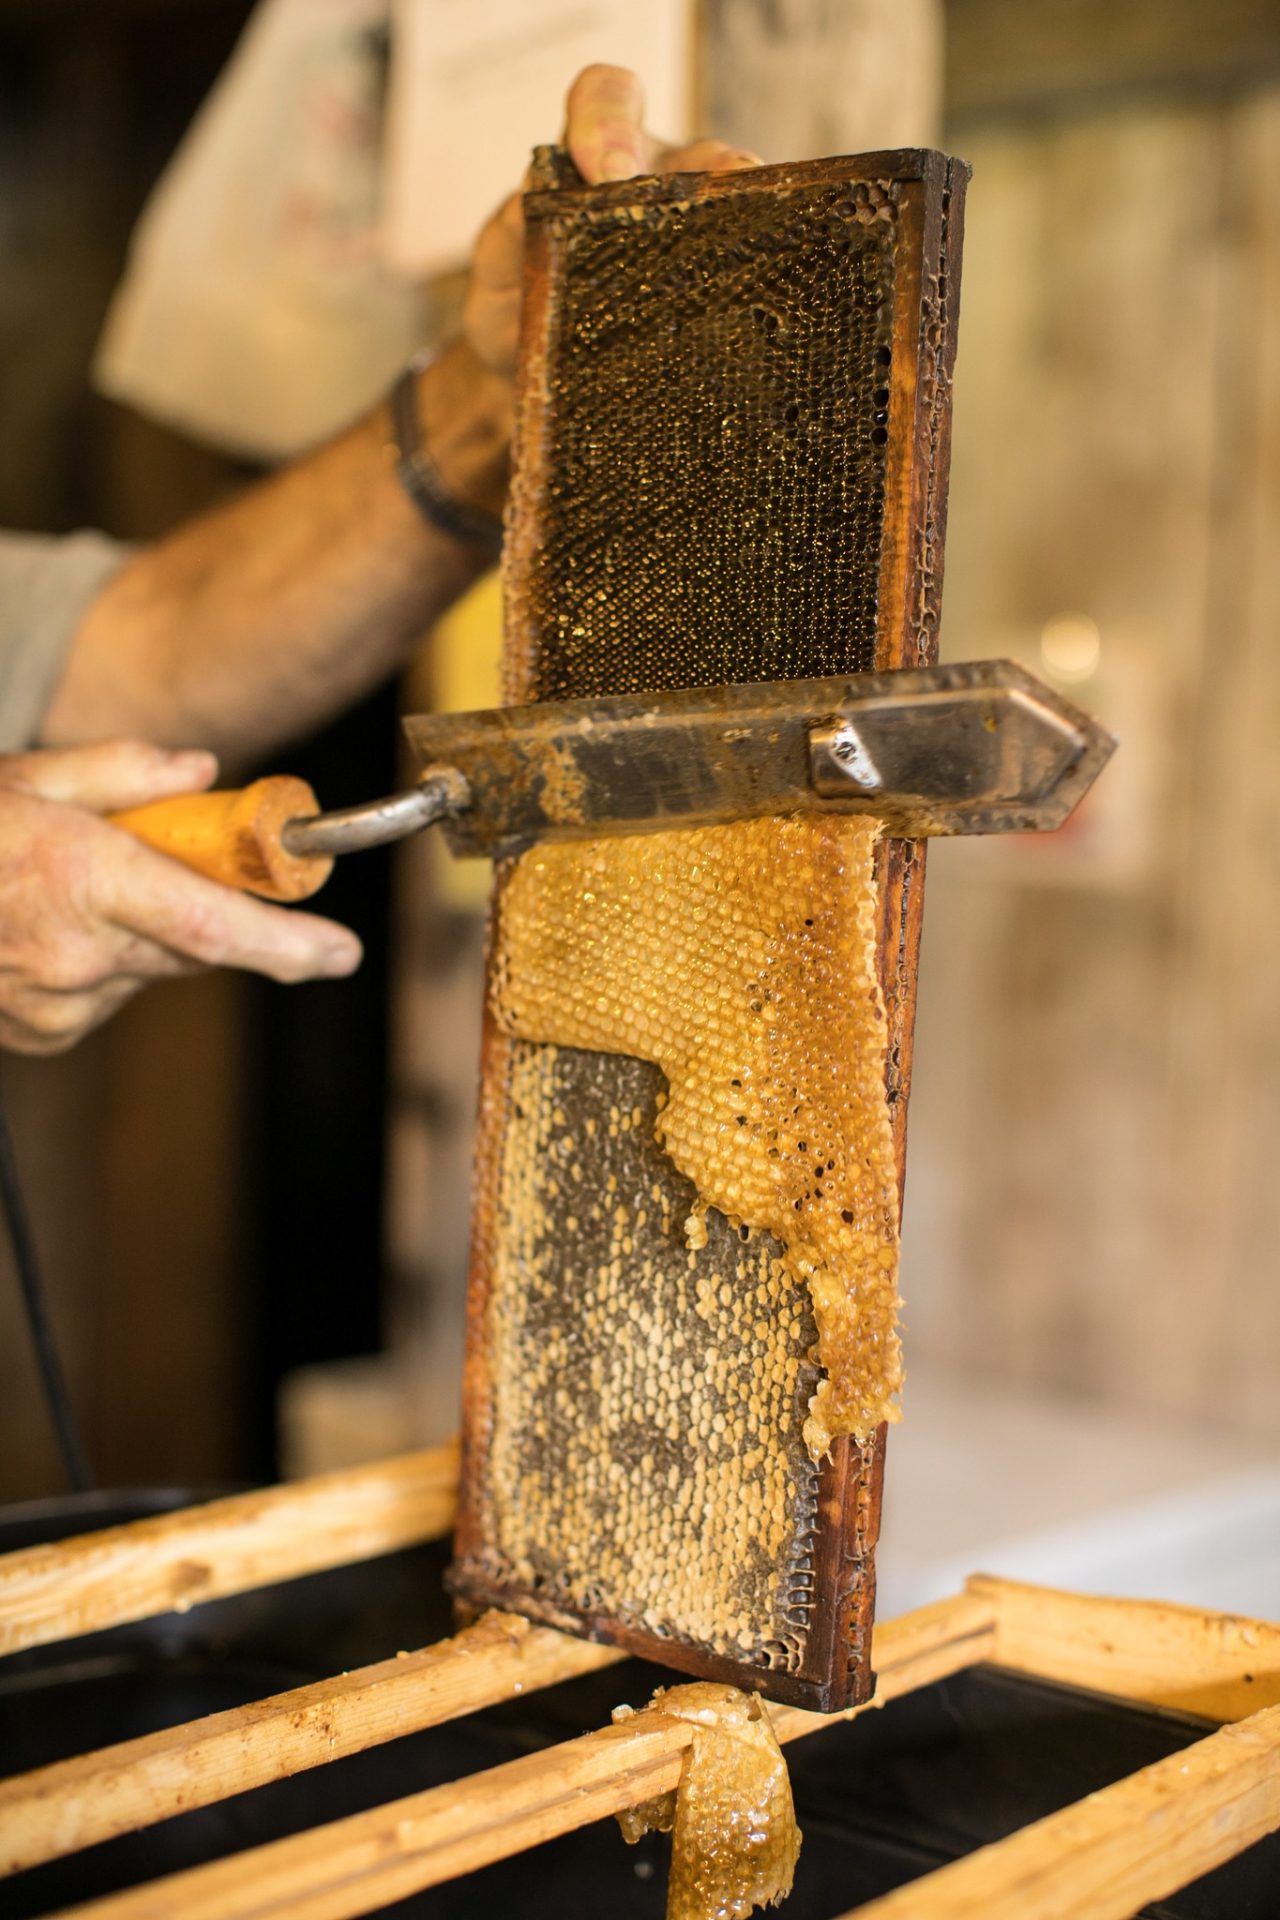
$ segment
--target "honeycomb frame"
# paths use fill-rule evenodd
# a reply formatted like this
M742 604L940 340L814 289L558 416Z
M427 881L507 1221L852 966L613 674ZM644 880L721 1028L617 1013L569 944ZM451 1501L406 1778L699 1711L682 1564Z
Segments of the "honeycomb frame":
M506 556L506 694L512 700L641 690L604 646L584 665L557 653L546 575L564 541L558 503L564 493L555 436L565 362L574 337L564 326L574 256L626 224L698 217L732 230L734 219L827 208L839 194L871 208L889 227L888 370L875 376L887 385L874 602L861 653L831 661L831 634L810 635L787 655L725 646L700 658L696 645L662 670L650 683L679 685L930 664L936 659L965 167L941 154L911 150L760 169L744 174L675 176L586 189L552 150L537 159L525 205L527 249L514 471ZM490 1443L510 1355L494 1337L490 1313L492 1285L504 1234L503 1168L521 1123L513 1090L524 1044L503 1034L489 1012L483 1042L465 1375L462 1480L451 1587L465 1605L498 1605L618 1645L672 1667L820 1711L835 1711L867 1698L884 1431L864 1443L838 1438L795 1516L798 1553L805 1569L805 1617L799 1652L785 1669L731 1656L695 1633L656 1631L605 1603L575 1601L568 1585L517 1578L495 1535ZM905 1169L906 1121L924 868L922 844L886 838L876 852L879 966L888 1024L885 1078L901 1183ZM624 1112L652 1092L638 1063L617 1056L584 1056ZM672 1203L681 1205L680 1177L668 1166ZM575 397L592 368L574 363ZM577 1102L569 1057L569 1098Z

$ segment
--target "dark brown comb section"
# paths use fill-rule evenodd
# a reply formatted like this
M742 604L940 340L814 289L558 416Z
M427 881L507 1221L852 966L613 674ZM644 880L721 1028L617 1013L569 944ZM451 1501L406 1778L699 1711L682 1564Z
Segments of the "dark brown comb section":
M890 392L894 204L885 186L844 180L824 188L744 189L701 200L657 199L636 221L630 208L608 208L566 226L541 515L545 540L531 557L522 616L539 638L531 680L539 698L624 691L752 679L766 659L773 678L870 668L874 660Z
M964 166L933 153L906 152L586 189L562 179L563 160L544 154L527 206L528 250L516 465L507 552L507 696L516 701L921 665L935 658ZM698 1197L653 1138L662 1074L638 1060L508 1039L490 1020L485 1040L469 1318L462 1501L452 1579L456 1593L612 1640L678 1668L828 1711L866 1697L883 1431L862 1444L841 1437L818 1467L802 1441L815 1329L807 1300L777 1283L779 1244L763 1234L744 1244L713 1208L698 1266L725 1276L714 1292L692 1283L686 1224ZM916 844L889 840L878 848L879 960L888 1031L885 1079L902 1175L923 862ZM694 1379L716 1446L681 1420L682 1380ZM627 1418L597 1419L604 1374L623 1384ZM753 1490L768 1486L770 1526L752 1518Z

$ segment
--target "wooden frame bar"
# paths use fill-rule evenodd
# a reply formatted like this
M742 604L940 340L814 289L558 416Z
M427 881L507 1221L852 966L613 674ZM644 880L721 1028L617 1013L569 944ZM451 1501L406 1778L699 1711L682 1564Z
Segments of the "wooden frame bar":
M951 1920L1100 1920L1122 1920L1229 1860L1280 1825L1280 1708L1272 1707L1216 1733L1004 1839L843 1916L845 1920Z
M1280 1702L1280 1625L1166 1603L1089 1597L976 1574L966 1582L966 1592L992 1604L998 1623L997 1664L1011 1670L1211 1720L1234 1721Z
M457 1448L452 1445L232 1497L0 1556L0 1655L177 1610L258 1587L391 1552L445 1535L451 1528L456 1507Z
M621 1652L531 1625L518 1616L492 1615L452 1639L346 1674L44 1767L0 1783L0 1875L7 1875L386 1742L623 1659Z
M354 1816L68 1911L100 1920L154 1920L180 1913L184 1920L245 1920L267 1914L299 1920L334 1920L364 1914L671 1790L679 1781L683 1752L692 1737L690 1723L656 1714L596 1732ZM877 1629L878 1704L988 1658L995 1646L995 1620L989 1605L971 1596L956 1596ZM788 1707L772 1710L780 1740L794 1740L867 1710L868 1703L827 1716ZM546 1639L575 1644L552 1630L542 1630ZM578 1648L608 1658L606 1649Z
M106 1920L245 1920L270 1914L274 1920L335 1920L368 1913L675 1788L693 1729L684 1721L654 1718L637 1725L611 1726L444 1786L76 1908L65 1915Z

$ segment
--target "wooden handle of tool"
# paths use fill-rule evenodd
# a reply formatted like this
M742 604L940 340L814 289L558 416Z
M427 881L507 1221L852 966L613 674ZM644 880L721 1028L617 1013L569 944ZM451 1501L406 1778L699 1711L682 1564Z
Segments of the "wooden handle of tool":
M333 869L332 857L291 855L283 846L280 833L288 820L317 815L319 806L310 784L289 775L263 779L244 789L181 795L110 815L109 822L214 881L275 901L296 901L310 896L324 884Z

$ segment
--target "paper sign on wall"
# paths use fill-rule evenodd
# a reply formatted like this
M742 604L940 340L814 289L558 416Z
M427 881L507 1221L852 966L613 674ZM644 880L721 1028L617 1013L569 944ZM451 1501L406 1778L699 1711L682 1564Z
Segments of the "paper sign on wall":
M634 69L643 79L647 98L646 124L663 137L684 138L689 130L693 0L480 0L394 0L392 62L387 133L385 242L388 264L409 275L430 275L462 264L483 221L522 178L532 147L559 138L567 86L581 68L597 60Z

